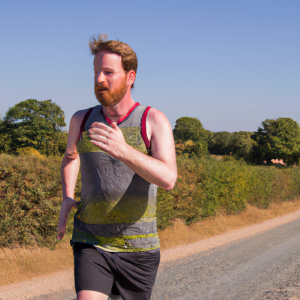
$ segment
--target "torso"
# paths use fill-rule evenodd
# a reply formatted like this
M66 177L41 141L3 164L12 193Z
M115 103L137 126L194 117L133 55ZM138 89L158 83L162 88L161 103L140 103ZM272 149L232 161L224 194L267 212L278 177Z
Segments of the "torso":
M107 251L118 252L127 252L146 251L160 248L156 224L156 198L157 186L151 184L142 178L123 163L108 154L90 142L87 132L93 122L102 122L108 125L110 121L105 118L99 105L94 108L85 124L83 133L77 147L80 156L82 188L81 203L74 219L74 229L72 241L91 244ZM137 106L127 117L118 124L127 143L138 151L149 155L149 151L146 147L141 131L142 121L146 106ZM149 131L145 133L149 137Z

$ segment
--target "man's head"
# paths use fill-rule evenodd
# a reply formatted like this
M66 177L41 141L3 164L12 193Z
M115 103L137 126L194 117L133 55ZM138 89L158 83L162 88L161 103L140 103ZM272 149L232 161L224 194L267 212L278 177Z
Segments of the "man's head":
M89 45L91 52L95 57L94 59L95 81L95 94L98 101L106 107L111 107L118 103L125 95L127 91L134 87L134 83L138 64L137 58L135 52L126 43L111 40L107 42L107 35L100 34L97 39L93 38L90 40Z

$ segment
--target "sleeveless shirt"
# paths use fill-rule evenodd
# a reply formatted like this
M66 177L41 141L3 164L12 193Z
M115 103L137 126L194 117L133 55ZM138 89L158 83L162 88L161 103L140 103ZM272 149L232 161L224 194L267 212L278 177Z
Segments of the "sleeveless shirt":
M106 251L115 252L135 252L156 249L160 248L156 222L156 204L157 186L148 182L137 174L126 165L108 154L90 142L88 131L94 122L102 122L109 126L110 120L103 115L101 105L93 108L85 123L77 148L80 156L82 189L81 190L81 202L74 217L74 228L71 242L77 242L91 244ZM137 102L127 116L118 122L118 126L122 132L125 140L132 147L146 155L150 155L150 143L146 146L145 132L146 116L150 107L141 106Z

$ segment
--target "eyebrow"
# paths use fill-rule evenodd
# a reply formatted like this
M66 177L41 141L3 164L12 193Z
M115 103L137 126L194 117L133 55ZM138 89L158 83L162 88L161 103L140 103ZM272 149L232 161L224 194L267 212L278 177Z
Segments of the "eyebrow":
M105 67L101 69L103 69L104 70L109 71L113 71L115 70L111 67ZM93 69L96 70L95 66Z

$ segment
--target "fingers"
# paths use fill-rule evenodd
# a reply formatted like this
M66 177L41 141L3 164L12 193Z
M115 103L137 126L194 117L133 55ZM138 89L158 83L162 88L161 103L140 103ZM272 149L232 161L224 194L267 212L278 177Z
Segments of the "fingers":
M103 138L107 139L113 133L114 129L102 123L98 123L96 122L92 124L91 129L89 129L90 138L93 140L100 141L104 141Z
M89 129L90 134L91 133L94 132L101 135L106 136L108 135L106 134L110 134L115 131L116 131L122 134L122 132L118 126L117 127L117 122L112 121L114 122L111 123L111 127L110 127L103 123L99 122L95 122L91 125L91 129Z
M108 127L108 126L102 123L99 123L95 122L94 124L93 122L91 129L89 129L90 139L95 141L97 142L101 142L105 144L109 144L108 143L107 139L111 140L118 141L121 136L123 140L123 136L122 132L119 127L118 127L116 122L111 122L112 127Z
M109 142L109 141L108 137L105 137L97 134L94 134L90 135L90 141L93 142L99 142L103 144L108 144Z
M124 148L126 143L122 132L118 126L116 122L112 122L110 127L102 123L94 122L89 130L91 144L92 143L97 146L104 151L113 156L116 157L122 152Z
M57 238L58 240L62 240L63 236L64 238L65 232L58 232L57 234Z
M112 122L111 124L113 129L115 130L119 129L116 122Z
M102 150L107 152L109 150L109 146L102 142L101 142L94 140L90 140L90 142L102 149ZM107 141L106 143L108 143Z
M104 130L109 132L110 130L111 132L112 128L101 122L95 122L91 125L91 129L96 128Z
M123 134L119 127L118 127L116 122L112 122L111 124L113 129L116 131L123 137Z
M89 133L92 134L94 133L99 135L106 136L110 134L114 131L112 128L109 128L109 130L106 130L98 128L92 127L93 128L89 129Z

